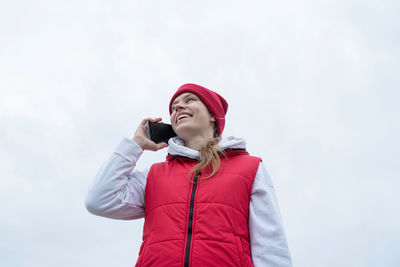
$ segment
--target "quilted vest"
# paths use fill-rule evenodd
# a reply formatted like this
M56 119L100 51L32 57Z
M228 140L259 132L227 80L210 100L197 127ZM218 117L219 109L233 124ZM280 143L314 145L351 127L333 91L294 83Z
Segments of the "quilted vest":
M209 172L203 174L199 172L192 175L193 184L188 180L189 170L199 162L190 158L168 155L166 162L152 164L148 174L145 192L145 219L143 229L143 240L135 267L151 266L164 267L208 267L235 266L244 267L253 266L251 258L249 241L248 218L252 186L261 158L251 156L244 150L226 150L227 157L221 156L221 165L217 173L212 178L200 179L208 176Z

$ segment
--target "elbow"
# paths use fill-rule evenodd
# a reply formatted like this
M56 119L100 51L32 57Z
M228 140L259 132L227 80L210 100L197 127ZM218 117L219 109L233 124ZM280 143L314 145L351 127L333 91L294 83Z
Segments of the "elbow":
M100 201L93 196L92 194L88 193L85 198L84 203L85 206L87 210L91 213L95 215L102 215L101 204L100 206Z
M120 201L116 198L108 195L103 192L90 191L86 196L85 201L84 199L84 204L87 210L92 214L103 217L113 218L114 214L116 211L117 207L116 202Z

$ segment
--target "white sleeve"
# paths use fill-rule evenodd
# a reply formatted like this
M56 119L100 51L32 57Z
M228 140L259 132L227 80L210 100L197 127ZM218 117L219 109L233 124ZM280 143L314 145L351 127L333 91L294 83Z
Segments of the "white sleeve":
M250 204L249 209L249 225L250 245L252 260L255 267L261 267L265 266L276 267L292 267L292 262L291 257L282 223L281 216L279 208L271 178L263 162L261 161L253 184Z
M96 215L116 219L127 220L144 218L144 196L148 169L142 171L134 170L137 161L143 152L142 148L134 141L128 138L123 138L110 157L101 166L97 173L95 178L90 186L85 199L85 205L88 211Z

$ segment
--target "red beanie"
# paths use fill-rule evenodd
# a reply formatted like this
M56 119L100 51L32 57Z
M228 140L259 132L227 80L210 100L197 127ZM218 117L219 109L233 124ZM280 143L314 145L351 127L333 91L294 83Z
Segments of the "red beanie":
M172 97L169 104L169 112L171 116L172 111L171 107L174 100L177 96L183 93L188 92L192 93L199 97L200 99L205 105L216 120L216 123L218 134L221 135L223 131L225 124L225 117L228 108L228 104L224 98L215 92L208 89L199 85L191 83L187 83L179 87L178 89Z

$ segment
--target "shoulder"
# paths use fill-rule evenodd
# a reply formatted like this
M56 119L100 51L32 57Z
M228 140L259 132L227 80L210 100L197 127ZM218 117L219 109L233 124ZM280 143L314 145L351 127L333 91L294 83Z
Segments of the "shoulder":
M245 161L248 164L252 163L252 165L254 165L258 167L260 163L261 161L262 163L262 158L260 157L251 155L247 153L248 154L239 155L239 157L238 157L241 161Z
M225 150L231 151L230 154L235 155L239 155L243 157L247 157L249 159L255 160L262 161L261 157L250 155L246 147L247 147L247 143L245 139L241 137L231 136L223 136L219 144L220 147Z
M223 170L227 172L239 173L243 176L247 177L252 180L253 180L258 170L261 158L254 156L249 155L247 151L242 150L240 151L228 151L230 155L226 158L222 157L221 165L223 166Z
M161 168L166 167L166 166L168 162L167 160L165 161L153 163L150 167L150 170L153 169Z
M262 158L258 156L254 155L251 155L248 151L244 149L239 149L241 150L231 150L231 152L229 153L232 158L234 158L236 157L242 160L252 161L253 162L257 163L262 162Z

